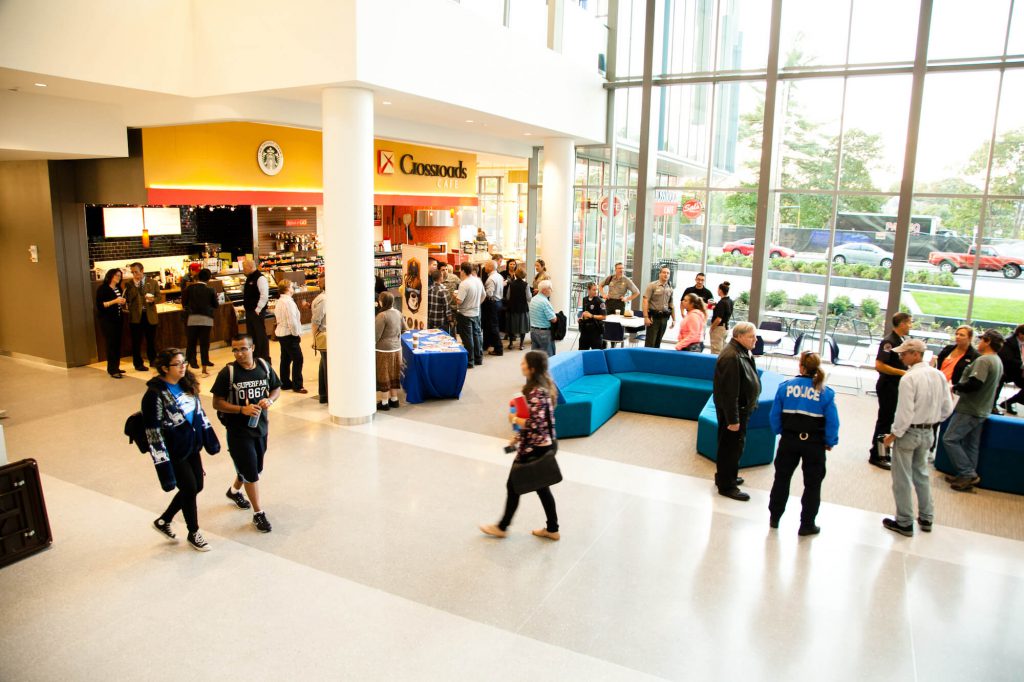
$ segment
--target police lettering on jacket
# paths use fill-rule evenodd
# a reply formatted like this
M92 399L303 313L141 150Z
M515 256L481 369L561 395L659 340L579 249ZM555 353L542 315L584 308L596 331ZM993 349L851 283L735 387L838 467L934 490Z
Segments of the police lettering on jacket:
M778 434L786 432L822 439L827 447L832 447L838 443L839 420L834 390L824 385L821 389L815 389L811 378L799 376L782 383L779 387L770 414L770 421L773 431Z

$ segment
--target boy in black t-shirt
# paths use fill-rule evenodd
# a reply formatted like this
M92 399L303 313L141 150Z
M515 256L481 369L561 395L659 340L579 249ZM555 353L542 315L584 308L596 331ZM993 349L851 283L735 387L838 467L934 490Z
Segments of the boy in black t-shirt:
M228 448L238 476L225 495L242 509L254 508L253 525L262 532L270 532L272 528L260 503L258 480L263 467L269 429L268 411L281 394L281 380L265 360L253 358L253 340L248 335L238 335L232 339L232 352L236 360L220 370L212 389L214 406L227 429ZM248 501L239 490L244 486ZM250 425L253 416L257 419L254 427Z

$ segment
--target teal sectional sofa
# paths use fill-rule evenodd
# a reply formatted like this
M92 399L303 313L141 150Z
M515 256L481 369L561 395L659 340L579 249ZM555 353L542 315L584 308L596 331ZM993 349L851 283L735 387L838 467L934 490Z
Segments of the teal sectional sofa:
M712 393L712 386L716 356L648 348L616 348L607 350L575 351L554 356L550 362L550 372L560 392L555 414L558 438L589 436L620 410L698 421L698 453L715 460L717 448L717 422ZM776 438L768 425L768 412L782 378L779 374L759 370L763 387L758 408L748 424L747 443L740 463L741 467L770 463L774 457Z

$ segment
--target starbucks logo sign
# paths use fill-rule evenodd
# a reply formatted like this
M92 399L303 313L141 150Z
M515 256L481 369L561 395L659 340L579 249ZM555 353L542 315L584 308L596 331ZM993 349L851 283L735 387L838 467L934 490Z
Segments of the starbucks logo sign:
M265 141L259 146L257 158L258 164L261 170L267 175L273 176L279 173L282 169L284 160L281 148L275 141Z

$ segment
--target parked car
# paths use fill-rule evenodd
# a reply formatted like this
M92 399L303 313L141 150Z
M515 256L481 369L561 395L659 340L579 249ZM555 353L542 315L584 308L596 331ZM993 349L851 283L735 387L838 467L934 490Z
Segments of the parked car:
M701 242L683 234L679 234L677 238L677 247L680 249L690 249L698 251L703 251L703 245Z
M978 266L979 270L996 272L1000 270L1005 278L1015 279L1020 276L1024 267L1024 258L1002 254L995 248L991 246L982 246ZM972 246L967 253L939 252L933 252L929 254L929 263L938 267L942 272L953 273L962 268L971 270L974 266L976 249Z
M856 264L867 264L885 267L891 267L893 263L893 253L874 244L866 243L849 243L836 246L833 251L833 262L839 264L847 263Z
M725 243L722 248L724 254L743 255L748 256L752 255L755 247L755 240L752 238L747 238ZM778 245L772 244L770 247L769 258L792 258L797 254L794 250Z

